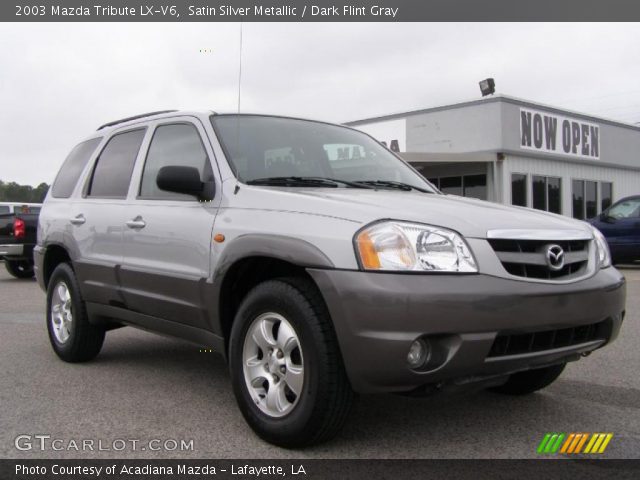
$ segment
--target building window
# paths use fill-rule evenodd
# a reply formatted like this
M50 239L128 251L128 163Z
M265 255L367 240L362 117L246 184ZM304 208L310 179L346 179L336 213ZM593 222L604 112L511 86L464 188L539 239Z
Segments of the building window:
M562 213L562 197L561 178L555 177L547 177L548 212L560 214Z
M556 177L534 176L532 178L533 208L560 214L561 212L561 179Z
M513 205L527 207L527 195L526 186L527 176L524 174L518 174L516 173L511 175L511 204Z
M450 177L434 177L428 178L428 181L441 190L443 193L486 200L487 198L487 176L484 174L470 175Z
M583 220L585 218L584 195L584 181L580 180L572 180L572 212L573 218L579 219Z
M611 182L601 182L601 211L604 211L611 206L612 202L613 187Z
M479 175L469 175L463 177L463 191L465 197L475 198L483 200L487 200L487 179L486 175L483 174Z
M598 212L598 203L597 186L597 182L593 181L585 181L585 191L586 219L592 218L596 216Z
M572 180L572 187L573 211L573 217L582 220L593 218L598 215L598 182L594 181L580 180ZM608 182L602 182L601 187L603 197L601 206L604 211L605 200L604 197L606 192L607 198L606 203L608 207L612 200L612 183Z
M459 177L444 177L440 178L440 189L443 193L448 194L457 195L461 196L463 194L462 183L462 177L458 176Z
M546 180L546 177L540 176L532 176L532 194L533 200L532 205L534 209L547 210Z

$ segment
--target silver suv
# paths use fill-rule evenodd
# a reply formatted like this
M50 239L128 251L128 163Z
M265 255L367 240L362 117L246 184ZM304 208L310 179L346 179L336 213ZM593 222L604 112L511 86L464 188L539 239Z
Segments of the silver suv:
M370 136L353 129L327 123L271 116L168 111L138 116L104 125L72 150L60 171L41 212L35 257L38 282L47 293L47 326L53 350L67 362L89 361L99 353L107 330L129 325L179 337L218 351L227 359L237 401L246 420L262 439L283 446L303 446L326 440L337 433L345 421L356 392L402 392L416 394L473 387L489 388L505 394L528 394L553 383L566 365L614 340L624 317L625 280L612 266L606 240L588 224L552 214L442 194L410 166Z

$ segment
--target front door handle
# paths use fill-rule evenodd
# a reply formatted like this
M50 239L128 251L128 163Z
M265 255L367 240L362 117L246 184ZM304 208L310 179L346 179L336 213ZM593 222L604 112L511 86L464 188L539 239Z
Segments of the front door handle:
M85 223L87 221L86 220L83 214L80 214L70 219L70 223L74 225L81 225Z
M145 223L141 216L138 216L133 219L126 222L127 227L128 227L132 229L141 229L145 227L146 225L146 221Z

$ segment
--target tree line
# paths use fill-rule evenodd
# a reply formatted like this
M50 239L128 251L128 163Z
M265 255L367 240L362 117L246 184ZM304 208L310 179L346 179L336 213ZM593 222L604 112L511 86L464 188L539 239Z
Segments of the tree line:
M41 183L35 188L29 185L21 185L15 182L10 182L6 183L0 180L0 201L5 202L42 203L46 195L49 188L49 185L45 183Z

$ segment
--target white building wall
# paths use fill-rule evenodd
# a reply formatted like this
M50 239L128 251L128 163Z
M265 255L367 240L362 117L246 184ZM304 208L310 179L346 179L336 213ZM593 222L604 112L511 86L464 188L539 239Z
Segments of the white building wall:
M527 197L528 207L532 206L532 195L531 176L540 175L558 177L562 178L562 215L572 216L572 180L588 180L613 183L613 202L627 196L640 193L640 170L599 166L563 161L511 155L508 155L502 163L501 173L502 185L502 203L511 204L511 173L528 174L527 189ZM598 213L600 210L601 192L598 190Z
M427 152L436 153L501 151L503 143L501 124L501 110L499 102L486 102L482 101L465 106L455 106L406 116L406 152Z

